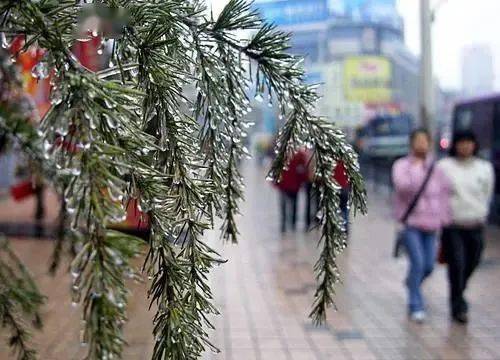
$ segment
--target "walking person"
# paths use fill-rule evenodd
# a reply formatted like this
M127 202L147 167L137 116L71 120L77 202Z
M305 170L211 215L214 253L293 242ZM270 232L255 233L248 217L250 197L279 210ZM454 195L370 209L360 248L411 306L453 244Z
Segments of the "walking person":
M318 202L319 198L317 188L315 185L315 165L314 152L310 150L306 150L307 164L307 175L305 181L305 210L304 214L305 218L305 231L312 229L310 228L318 223L316 218L318 210Z
M341 187L340 198L340 204L339 204L342 214L344 221L345 232L348 234L349 232L349 197L350 185L345 166L342 161L338 161L334 170L333 178L337 184Z
M445 219L445 204L447 185L445 176L435 165L434 159L430 153L431 139L427 131L418 128L410 136L410 154L394 163L392 171L392 177L395 193L395 216L404 226L400 237L408 255L409 265L406 281L408 293L408 308L410 319L416 322L422 322L426 319L425 305L421 289L422 282L432 273L436 256L436 241L437 233L442 226Z
M448 265L448 274L450 294L450 307L452 319L457 322L463 324L468 323L468 304L464 297L468 282L480 262L484 245L483 232L486 223L493 194L494 184L494 171L491 163L477 157L479 146L474 133L470 131L466 131L455 134L450 151L450 156L440 161L438 166L448 178L450 183L449 203L450 207L450 214L449 225L443 230L442 243L445 261Z
M294 231L296 230L297 216L297 203L298 193L303 184L306 182L308 175L307 167L308 163L308 159L307 155L304 151L300 150L293 155L286 169L282 172L280 181L275 184L280 192L281 224L281 232L284 233L289 228Z

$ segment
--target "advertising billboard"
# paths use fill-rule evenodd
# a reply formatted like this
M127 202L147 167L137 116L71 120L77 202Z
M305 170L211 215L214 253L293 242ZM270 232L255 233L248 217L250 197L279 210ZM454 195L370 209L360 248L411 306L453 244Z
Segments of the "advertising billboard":
M322 21L327 19L329 15L327 0L276 0L272 1L266 0L257 0L253 5L266 20L279 26L283 26L301 24Z
M359 20L388 25L400 30L403 28L402 20L397 10L396 0L345 0L345 10L346 14L352 16L354 19Z
M390 102L392 98L392 68L390 60L384 57L376 56L352 56L345 58L343 66L344 70L344 94L347 100L352 101L358 101L367 104L377 104Z

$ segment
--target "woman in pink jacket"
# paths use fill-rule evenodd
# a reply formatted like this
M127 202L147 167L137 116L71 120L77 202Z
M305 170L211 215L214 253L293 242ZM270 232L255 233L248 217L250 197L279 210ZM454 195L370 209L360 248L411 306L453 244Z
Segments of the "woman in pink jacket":
M445 175L434 165L434 161L430 153L431 139L427 131L419 129L413 132L410 137L410 145L411 149L409 155L395 162L392 171L392 177L395 193L395 214L398 221L404 222L403 244L406 249L409 260L409 268L406 283L408 290L408 308L411 320L422 323L426 317L424 300L421 291L421 283L432 273L436 256L436 234L448 217L447 195L448 187ZM415 206L405 221L403 219L422 186L427 176L430 176Z

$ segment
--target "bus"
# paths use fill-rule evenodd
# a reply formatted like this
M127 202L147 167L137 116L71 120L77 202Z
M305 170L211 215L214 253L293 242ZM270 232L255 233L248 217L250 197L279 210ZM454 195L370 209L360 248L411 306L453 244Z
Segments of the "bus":
M452 127L453 133L465 130L472 130L477 137L480 145L480 152L479 156L492 162L495 172L495 191L491 215L492 219L495 223L500 224L500 92L489 96L465 100L457 103L454 108L452 122Z
M412 130L414 125L414 121L411 115L405 113L401 113L396 115L378 115L371 119L363 128L359 130L357 135L362 137L358 141L361 153L368 158L379 159L393 160L406 155L409 150L409 135Z

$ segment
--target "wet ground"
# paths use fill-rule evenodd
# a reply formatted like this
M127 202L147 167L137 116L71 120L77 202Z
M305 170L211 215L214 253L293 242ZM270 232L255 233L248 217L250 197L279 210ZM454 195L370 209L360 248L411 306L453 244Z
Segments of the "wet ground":
M407 265L404 259L395 260L391 256L395 227L390 217L387 191L370 191L370 210L368 216L354 219L349 249L340 257L344 283L339 285L336 300L338 311L330 311L327 325L318 328L311 325L308 315L315 285L312 268L316 259L318 234L301 232L280 235L279 231L277 195L272 187L264 181L264 172L250 163L245 169L247 184L246 202L242 205L243 215L240 220L241 241L239 245L221 245L217 234L208 234L208 241L217 247L230 262L214 270L212 280L217 304L223 314L215 320L217 331L213 333L213 340L221 349L221 354L206 354L205 359L307 360L312 359L336 360L401 359L500 359L500 232L492 227L488 232L488 243L483 263L471 282L467 295L471 308L471 320L467 327L452 324L448 318L446 272L443 266L437 265L434 274L424 287L429 313L428 321L421 325L410 323L406 316L404 280ZM80 359L86 350L79 343L79 309L72 307L68 293L70 276L62 271L54 278L47 275L47 266L52 244L50 240L25 239L12 239L13 247L27 263L49 300L44 309L45 329L33 337L42 359ZM134 284L129 309L130 321L126 328L126 336L129 343L124 355L124 359L147 359L151 349L151 314L146 311L145 285ZM30 204L21 205L21 211L4 199L0 204L0 222L29 220ZM11 359L3 344L0 348L0 359ZM48 213L55 214L55 206Z

